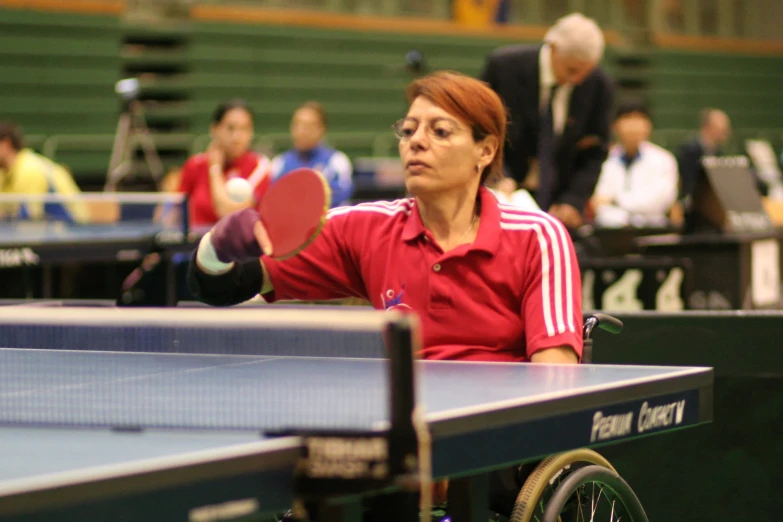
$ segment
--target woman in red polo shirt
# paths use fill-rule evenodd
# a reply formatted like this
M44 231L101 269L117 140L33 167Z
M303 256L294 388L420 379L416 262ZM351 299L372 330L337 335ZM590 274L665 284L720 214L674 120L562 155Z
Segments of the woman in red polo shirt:
M250 149L254 128L254 119L252 111L244 100L230 100L219 105L213 114L210 132L212 140L206 152L195 155L186 162L182 170L179 191L188 195L188 203L191 226L201 227L214 225L221 218L239 210L256 206L267 189L271 181L270 170L270 162L267 157ZM237 203L231 200L226 189L226 182L233 177L240 177L248 180L253 188L254 199L244 203Z
M370 300L376 309L408 308L416 311L422 323L422 358L485 361L528 361L536 363L577 363L583 348L580 273L570 236L561 222L544 213L502 204L483 186L489 177L501 173L507 114L499 97L484 83L461 74L438 72L414 81L406 91L410 105L406 116L394 126L404 167L406 188L414 197L391 202L368 203L331 209L321 235L298 255L279 262L261 254L272 252L273 245L257 240L253 229L259 225L258 213L250 208L225 217L202 239L189 269L189 285L199 299L211 305L235 305L261 293L266 300L291 299L315 300L355 296ZM502 512L514 505L516 468L496 474L502 485L493 488L494 501Z
M261 293L267 301L286 299L316 300L354 296L370 300L378 310L402 306L416 311L422 323L424 359L576 363L582 352L580 273L569 234L561 222L542 212L531 212L500 203L483 185L489 176L501 173L507 114L498 96L484 83L461 74L438 72L413 82L406 91L410 104L407 115L394 126L404 167L406 187L414 198L333 208L319 237L298 255L280 262L261 255L261 247L252 232L260 218L252 208L222 219L201 242L189 275L197 297L210 305L228 305L241 302Z

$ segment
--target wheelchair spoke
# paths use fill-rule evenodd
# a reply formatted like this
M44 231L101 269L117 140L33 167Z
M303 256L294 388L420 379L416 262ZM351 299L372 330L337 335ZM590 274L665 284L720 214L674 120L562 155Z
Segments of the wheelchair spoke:
M594 522L595 516L601 496L603 492L603 488L601 486L597 499L595 496L595 483L592 483L593 489L592 505L591 522Z

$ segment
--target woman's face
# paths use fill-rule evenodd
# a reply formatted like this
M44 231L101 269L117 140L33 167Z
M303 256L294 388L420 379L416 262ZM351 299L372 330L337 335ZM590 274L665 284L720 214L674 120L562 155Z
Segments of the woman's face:
M239 108L235 108L226 112L222 120L217 124L213 124L212 129L212 136L223 150L229 160L236 159L248 150L253 137L253 120L250 114L245 109Z
M307 151L313 149L320 143L324 136L325 132L324 124L320 116L315 110L306 107L300 109L294 114L291 124L291 134L294 148L301 151Z
M413 101L405 118L396 124L396 132L400 138L399 151L404 168L404 178L407 190L415 195L443 192L474 186L477 188L481 177L476 165L481 164L482 169L492 161L497 147L497 140L491 137L478 142L474 141L471 129L467 124L434 104L426 98L420 96Z

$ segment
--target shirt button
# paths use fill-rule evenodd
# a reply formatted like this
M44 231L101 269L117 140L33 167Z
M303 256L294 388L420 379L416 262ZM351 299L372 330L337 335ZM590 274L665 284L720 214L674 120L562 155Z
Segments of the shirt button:
M436 272L439 272L441 269L441 265L437 263L433 266L433 270Z
M424 237L424 241L427 242L431 241L430 240L429 237L425 235Z

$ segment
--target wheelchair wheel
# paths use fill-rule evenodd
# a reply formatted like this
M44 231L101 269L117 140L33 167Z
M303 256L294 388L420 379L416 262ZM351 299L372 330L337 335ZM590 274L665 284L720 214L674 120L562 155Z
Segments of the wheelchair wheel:
M540 521L548 501L567 474L575 468L591 465L599 466L614 471L613 467L604 457L592 450L586 449L579 449L548 457L540 463L526 480L517 497L509 522L523 522Z
M561 522L602 521L615 522L619 521L640 522L649 522L647 517L636 495L627 483L614 471L601 466L590 465L569 473L560 484L546 505L542 522Z

